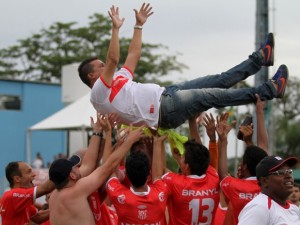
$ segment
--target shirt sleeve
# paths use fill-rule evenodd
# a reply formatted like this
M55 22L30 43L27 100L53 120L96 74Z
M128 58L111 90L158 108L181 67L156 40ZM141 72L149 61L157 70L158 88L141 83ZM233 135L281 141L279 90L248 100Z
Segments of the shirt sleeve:
M34 205L31 205L28 210L29 210L29 217L31 218L35 216L36 214L37 216L38 210Z
M230 199L232 187L231 186L232 179L235 179L230 176L226 176L221 182L220 184L221 188L222 191L227 199Z

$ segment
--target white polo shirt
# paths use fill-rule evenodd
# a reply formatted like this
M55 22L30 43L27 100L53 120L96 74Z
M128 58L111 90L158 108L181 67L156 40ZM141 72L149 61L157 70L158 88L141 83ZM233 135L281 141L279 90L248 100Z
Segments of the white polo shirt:
M261 193L258 195L243 208L239 215L239 225L286 225L300 225L300 212L299 208L295 205L287 203L287 205L283 206L278 204L265 194Z
M161 95L165 89L165 88L153 83L146 84L134 82L133 79L134 75L128 68L123 67L114 74L112 84L108 86L101 77L96 81L92 89L90 100L97 112L104 114L117 113L121 121L120 122L128 125L132 124L136 126L146 125L150 127L158 127L160 101Z

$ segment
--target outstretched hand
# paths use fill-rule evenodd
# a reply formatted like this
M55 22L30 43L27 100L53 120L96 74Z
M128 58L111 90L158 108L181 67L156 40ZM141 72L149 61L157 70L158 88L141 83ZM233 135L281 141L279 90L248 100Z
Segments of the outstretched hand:
M149 17L153 14L152 9L152 8L148 2L148 4L144 3L143 4L138 12L135 8L134 10L136 18L136 25L140 25L141 26L147 21L148 17Z
M113 27L114 28L118 29L119 28L122 26L125 19L125 18L120 19L119 14L119 8L114 6L114 5L110 8L110 12L109 10L108 13L111 19L112 19Z
M206 130L206 132L210 140L212 141L216 140L216 133L215 135L216 130L215 121L213 116L211 112L210 114L205 114L205 116L203 118L203 125L205 126Z
M217 121L216 130L218 134L220 140L226 140L227 138L227 136L231 129L235 126L236 122L237 121L232 121L231 124L228 124L227 121L229 117L229 113L227 111L226 113L222 113L220 117L217 117Z

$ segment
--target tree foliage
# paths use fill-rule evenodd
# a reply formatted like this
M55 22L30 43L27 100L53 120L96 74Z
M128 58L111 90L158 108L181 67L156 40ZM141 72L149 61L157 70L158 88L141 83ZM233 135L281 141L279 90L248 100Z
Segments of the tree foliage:
M61 77L61 69L63 65L79 62L87 58L96 56L102 59L105 59L111 35L111 19L100 14L96 13L89 17L89 22L87 26L80 27L76 22L63 23L57 22L48 27L43 29L27 38L19 40L16 45L0 50L0 77L29 80L50 81L59 81ZM177 61L177 55L167 55L168 48L161 44L154 44L144 43L143 46L141 59L135 72L138 74L141 82L145 81L149 79L154 79L155 75L165 75L171 71L181 71L187 67L183 64ZM120 63L124 63L128 48L131 39L120 37ZM161 53L154 53L159 51Z

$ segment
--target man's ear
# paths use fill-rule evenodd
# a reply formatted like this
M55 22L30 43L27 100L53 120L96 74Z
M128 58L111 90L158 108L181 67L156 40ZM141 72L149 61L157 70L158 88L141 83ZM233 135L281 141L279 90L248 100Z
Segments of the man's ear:
M69 175L69 176L72 180L76 179L76 176L74 172L72 170Z
M93 79L95 75L93 74L95 73L90 72L92 73L88 73L88 79Z
M260 176L259 181L261 187L266 187L267 189L268 185L268 179L269 181L268 177L261 177Z
M21 177L19 176L13 176L14 184L22 182L21 181Z

